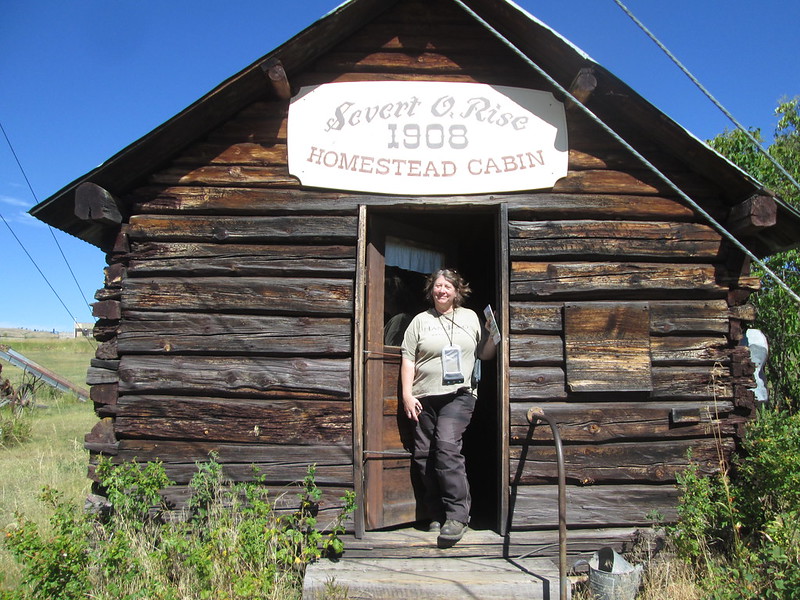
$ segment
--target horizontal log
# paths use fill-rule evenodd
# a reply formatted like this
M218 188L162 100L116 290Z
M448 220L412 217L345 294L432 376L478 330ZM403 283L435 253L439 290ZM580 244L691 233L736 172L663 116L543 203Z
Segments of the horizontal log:
M529 410L534 407L540 408L557 423L561 438L566 443L600 443L612 441L654 441L678 438L700 438L720 434L729 436L734 434L740 419L729 417L734 408L732 402L613 402L587 402L572 401L568 402L511 402L510 407L510 438L512 444L532 442L548 442L553 440L551 428L542 422L529 423L527 417ZM687 415L676 421L675 415Z
M532 257L563 257L578 256L584 259L604 257L625 257L629 259L666 259L680 257L686 260L707 260L720 256L721 236L708 226L688 223L574 220L576 221L551 221L529 222L514 221L509 224L510 248L512 258L521 259Z
M214 186L280 187L298 188L301 184L297 178L289 174L286 166L263 166L213 165L194 167L172 167L158 171L149 176L149 183L159 185L209 185Z
M650 312L650 334L691 333L701 334L716 333L727 333L730 327L729 318L734 316L735 308L729 309L726 300L692 300L670 301L653 300L649 302ZM510 328L512 333L540 333L561 332L563 328L563 302L548 303L512 302L510 306Z
M561 365L564 361L564 342L560 335L513 335L509 337L510 351L510 361L512 365Z
M263 245L146 242L134 244L128 272L133 276L191 274L197 276L231 275L240 276L263 276L274 275L291 276L313 274L353 275L355 271L355 247L350 245L325 246Z
M123 354L162 353L179 354L252 355L285 355L298 354L307 356L351 353L352 349L351 333L352 323L350 318L299 317L146 312L128 311L120 326L118 346Z
M431 205L434 199L429 197L417 197L358 194L344 192L276 189L268 192L258 188L195 187L191 186L143 186L134 190L129 197L136 214L191 214L260 215L274 213L356 214L359 203L371 206L396 205ZM655 196L636 196L585 194L556 194L549 192L532 192L526 193L459 196L435 199L437 204L468 204L487 205L501 201L507 203L511 218L535 220L573 218L580 219L607 219L611 218L671 221L694 221L696 217L692 210L674 199Z
M331 466L347 466L352 470L352 454L344 454L352 439L350 403L327 401L292 401L286 400L256 401L197 397L189 398L162 396L124 396L119 400L114 432L125 443L120 446L118 461L156 457L171 464L182 463L191 466L195 461L208 461L208 451L225 452L217 461L226 464L258 464L270 469L271 475L276 479L281 469L296 470L313 463ZM331 457L313 457L312 449L333 448ZM177 455L178 450L185 451L185 455Z
M674 485L598 485L594 486L567 486L567 527L605 527L651 526L653 521L649 516L654 511L659 512L665 522L674 522L677 516L678 490ZM534 486L517 486L512 490L510 511L510 530L552 529L558 527L558 493L556 485L538 485Z
M512 333L538 333L561 332L563 328L563 303L549 303L511 302L510 307L510 328Z
M87 369L86 384L92 386L100 384L113 384L117 382L119 378L116 370L99 367L91 366Z
M691 364L695 365L702 364L727 363L729 359L726 349L728 345L727 337L721 335L714 337L677 336L665 337L651 337L650 342L650 350L653 364L667 365L672 364Z
M264 484L269 486L284 485L303 480L307 472L307 464L297 464L280 466L255 462L244 464L228 464L223 466L222 473L224 478L233 482L252 482L257 475ZM353 470L352 465L331 466L317 465L315 475L315 482L319 485L353 486ZM180 464L168 463L163 465L167 476L174 484L189 484L197 471L197 466L193 464Z
M712 365L719 362L723 364L728 363L727 338L723 336L713 337L697 337L676 336L672 337L650 337L649 342L650 361L655 365L685 364L698 366L704 364ZM510 336L510 361L512 365L559 365L564 363L566 351L563 340L560 336L549 335L525 335L518 334ZM594 356L592 360L602 361L599 357ZM602 366L598 365L598 369L602 371ZM614 352L620 352L617 347Z
M142 462L159 460L166 463L188 463L207 462L213 452L217 463L223 464L257 463L270 464L341 465L352 464L352 443L321 445L282 445L268 444L255 440L249 443L239 444L199 441L190 442L171 440L123 439L119 443L119 456L113 460L118 463L136 459Z
M727 287L718 283L717 269L712 265L664 264L648 263L558 263L513 261L511 267L511 277L510 290L513 297L530 296L565 296L577 294L590 294L594 298L610 294L618 298L642 297L643 292L656 292L665 293L688 292L722 296L727 293Z
M546 366L528 367L515 366L510 371L510 379L509 392L511 400L532 399L565 399L567 395L565 374L563 368Z
M565 445L563 449L566 477L569 482L585 484L617 482L640 482L675 483L677 475L693 464L697 465L699 474L709 475L720 470L719 455L729 457L735 446L734 440L730 438L720 440L712 439L629 442L583 445ZM510 471L512 475L512 483L530 484L556 481L558 476L555 447L551 445L524 445L510 447ZM691 450L691 461L687 456Z
M286 166L288 162L286 143L259 143L251 142L227 143L222 141L193 144L172 162L177 165L248 165L252 166L281 165Z
M317 529L324 530L331 528L344 506L343 498L346 491L352 491L351 487L338 487L319 486L321 495L317 502L318 510L316 517L317 521ZM296 512L300 506L298 494L302 493L301 481L291 485L267 486L263 489L266 493L276 514L290 514ZM186 519L185 511L191 492L188 486L174 485L159 491L162 497L170 508L174 510L178 519ZM345 521L344 525L347 531L353 531L352 516Z
M350 377L351 363L346 359L263 358L243 357L220 358L188 356L184 357L127 355L122 357L119 370L120 394L144 393L189 395L194 394L211 394L216 396L258 398L349 399L351 390Z
M467 74L480 80L483 74L492 74L496 77L502 75L511 78L527 76L523 63L505 55L502 61L492 60L487 56L481 61L475 61L476 55L473 51L465 55L441 54L436 52L426 51L419 53L380 52L367 53L355 52L331 52L320 57L315 63L315 68L322 71L343 72L353 73L383 71L409 73Z
M122 305L124 311L137 310L151 310L255 313L291 313L301 315L349 315L352 310L353 286L350 280L312 278L282 278L224 277L178 278L163 277L159 278L130 278L123 292Z
M179 217L158 215L135 215L130 218L129 236L132 241L144 240L148 241L209 242L284 242L288 240L301 240L306 242L353 241L357 235L357 218L348 216L321 216L222 217L218 216L212 217L189 215Z
M652 371L652 385L651 398L662 400L708 400L728 401L732 399L733 390L729 369L715 365L701 367L687 366L653 366ZM565 376L563 368L550 366L515 366L510 369L509 395L512 401L534 400L538 399L551 400L561 400L571 398L586 400L595 396L590 393L567 393ZM608 395L598 396L607 401Z
M730 328L728 306L726 300L712 300L698 301L683 300L679 301L650 301L650 325L651 333L656 334L683 333L691 332L698 333L727 333Z
M262 424L251 419L230 419L209 421L197 419L159 419L136 417L117 417L115 430L119 438L131 438L140 437L150 439L197 440L244 443L253 439L254 430ZM289 444L313 444L342 443L351 439L352 433L350 425L351 419L348 414L347 423L339 423L308 421L296 422L298 427L312 425L300 431L288 426L283 433L283 439ZM268 438L268 442L275 441Z

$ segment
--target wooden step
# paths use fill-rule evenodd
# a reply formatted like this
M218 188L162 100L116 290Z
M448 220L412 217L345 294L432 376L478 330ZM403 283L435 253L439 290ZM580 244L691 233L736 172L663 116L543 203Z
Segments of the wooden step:
M556 600L559 596L558 568L551 560L543 558L509 559L453 556L446 558L345 558L335 561L325 559L308 566L305 576L302 600L320 600L333 598L350 600L415 599L437 600L465 598L481 600Z

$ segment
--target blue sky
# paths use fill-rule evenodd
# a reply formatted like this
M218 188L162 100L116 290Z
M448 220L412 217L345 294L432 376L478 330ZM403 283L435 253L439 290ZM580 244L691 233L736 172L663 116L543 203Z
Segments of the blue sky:
M73 320L92 321L89 304L103 283L104 256L98 249L26 216L26 211L179 112L214 87L294 35L340 4L335 0L224 0L0 0L0 120L34 191L34 198L4 138L0 137L0 212L15 234L0 220L0 325L45 330L70 330ZM667 46L743 125L760 127L769 140L775 125L773 110L780 97L800 95L800 48L796 41L796 25L800 20L800 3L783 0L670 0L625 0L625 4ZM520 5L575 44L700 139L708 139L732 125L611 0L517 0Z

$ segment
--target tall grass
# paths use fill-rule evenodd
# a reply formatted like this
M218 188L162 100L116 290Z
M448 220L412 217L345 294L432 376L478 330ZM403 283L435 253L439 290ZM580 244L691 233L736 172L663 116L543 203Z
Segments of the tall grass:
M25 442L0 446L0 530L13 522L17 513L24 514L33 521L44 526L50 517L50 511L37 499L45 485L60 490L69 500L81 506L89 490L90 482L87 476L88 453L83 447L85 433L89 432L97 420L91 402L79 402L74 395L61 393L45 386L38 386L32 409L27 407L22 414L13 415L10 405L0 409L0 418L8 422L14 419L23 419L30 429L29 438ZM30 339L0 338L0 344L8 346L45 367L62 375L77 385L85 386L86 372L95 349L85 340L77 339L34 338ZM19 580L20 572L18 564L4 547L0 544L0 572L4 577L4 587L14 587ZM23 380L23 371L2 362L2 379L9 379L16 388Z

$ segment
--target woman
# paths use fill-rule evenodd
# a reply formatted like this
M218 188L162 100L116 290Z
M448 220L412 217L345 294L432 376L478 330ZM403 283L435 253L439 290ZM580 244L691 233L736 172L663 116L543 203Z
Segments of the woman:
M495 357L496 347L487 331L482 328L475 312L461 305L471 291L468 285L454 269L441 269L428 276L425 292L434 307L415 316L406 330L402 346L401 376L402 402L406 416L416 422L415 432L414 463L424 483L424 504L431 518L430 531L438 531L440 545L453 544L463 536L469 522L470 496L462 447L462 436L470 421L476 400L471 378L476 358L486 360Z

